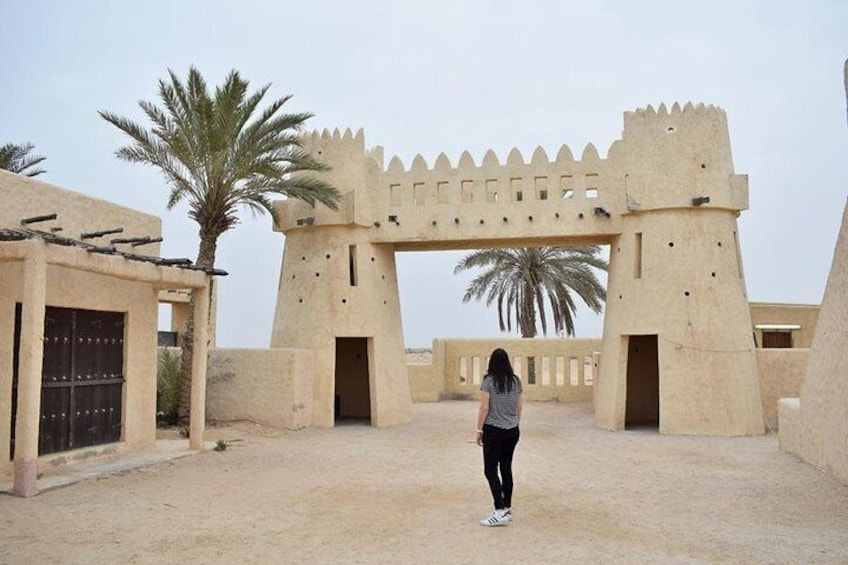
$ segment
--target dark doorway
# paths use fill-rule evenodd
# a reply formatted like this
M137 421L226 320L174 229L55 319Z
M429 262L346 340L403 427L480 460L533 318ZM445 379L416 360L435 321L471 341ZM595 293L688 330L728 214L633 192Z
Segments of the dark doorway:
M369 373L368 344L368 338L360 337L336 338L335 373L335 416L336 420L350 419L365 420L370 423L371 415Z
M792 348L792 336L791 332L785 331L762 331L762 348Z
M644 427L659 428L659 376L657 335L633 335L628 337L627 362L626 401L625 429L631 429L635 427Z
M119 441L121 437L123 382L124 317L122 313L47 307L45 314L39 438L39 455ZM11 454L14 458L14 425L17 407L18 355L20 340L21 306L17 305L16 312L13 370Z

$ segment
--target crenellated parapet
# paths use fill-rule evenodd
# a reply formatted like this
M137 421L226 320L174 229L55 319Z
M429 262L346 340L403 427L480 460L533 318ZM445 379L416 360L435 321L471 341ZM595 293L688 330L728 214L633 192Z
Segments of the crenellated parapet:
M461 245L470 240L507 238L550 239L550 234L567 233L574 239L590 234L619 233L619 217L654 210L700 206L740 211L748 208L747 176L734 174L725 112L720 107L674 103L669 111L665 105L625 112L622 138L611 143L607 156L602 159L593 143L586 144L577 160L568 145L562 145L553 159L539 146L527 160L516 147L503 159L489 149L478 164L468 151L463 152L455 164L442 152L430 166L421 154L415 156L407 168L399 157L392 157L384 168L382 146L367 150L362 130L312 132L304 136L304 147L333 168L325 177L339 188L343 195L338 212L296 203L280 204L281 231L318 225L355 225L374 228L373 241L399 244L441 240Z
M430 167L421 155L417 155L407 170L398 157L392 158L372 193L375 240L416 245L422 239L441 239L461 245L467 241L480 240L519 239L534 240L565 233L576 239L589 233L615 233L618 229L615 217L627 211L622 185L618 186L606 160L600 158L593 144L584 148L581 160L575 160L569 147L563 144L552 161L543 148L537 147L528 160L514 147L502 161L492 150L487 151L478 165L468 151L463 152L455 166L443 152Z

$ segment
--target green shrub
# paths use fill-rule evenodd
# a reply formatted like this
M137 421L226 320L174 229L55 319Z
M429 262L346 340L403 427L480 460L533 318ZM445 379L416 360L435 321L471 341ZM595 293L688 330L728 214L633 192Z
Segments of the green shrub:
M157 374L157 420L160 425L173 425L177 423L177 410L180 387L179 379L181 364L181 357L179 352L166 349L160 349L158 357Z

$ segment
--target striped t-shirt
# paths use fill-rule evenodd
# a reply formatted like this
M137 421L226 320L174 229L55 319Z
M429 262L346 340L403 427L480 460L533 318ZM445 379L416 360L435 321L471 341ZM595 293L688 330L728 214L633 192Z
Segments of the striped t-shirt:
M495 377L486 374L480 386L481 390L489 393L489 411L484 423L502 429L511 429L519 426L518 407L519 398L523 390L521 381L517 376L513 379L511 391L506 386L504 392L498 392Z

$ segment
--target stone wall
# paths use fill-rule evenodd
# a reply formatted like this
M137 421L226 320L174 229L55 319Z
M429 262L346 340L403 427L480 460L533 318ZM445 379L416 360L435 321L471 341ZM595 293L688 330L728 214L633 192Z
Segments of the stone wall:
M800 392L810 353L808 348L795 348L791 349L757 349L757 362L764 419L767 430L772 432L778 429L778 402L780 398L798 396Z
M206 402L207 419L214 421L249 420L265 425L293 429L299 429L312 425L314 402L312 378L313 355L311 351L294 349L215 349L210 351L209 369Z

